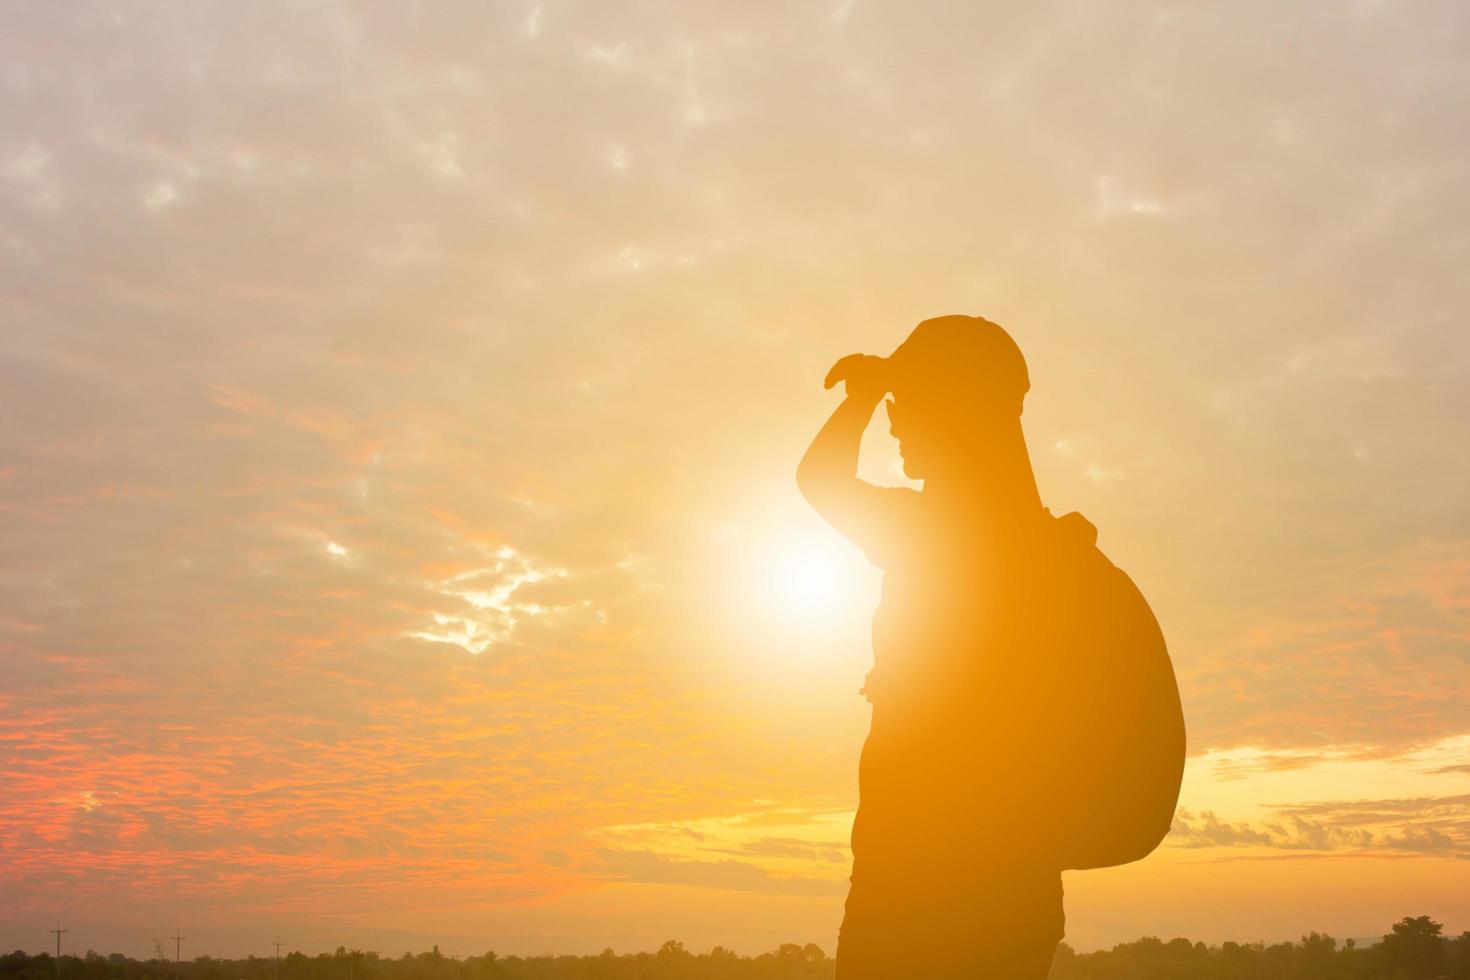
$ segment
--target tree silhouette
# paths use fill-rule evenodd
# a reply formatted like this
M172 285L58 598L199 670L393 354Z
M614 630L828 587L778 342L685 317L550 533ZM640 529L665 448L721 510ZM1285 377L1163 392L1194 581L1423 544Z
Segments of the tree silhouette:
M1415 917L1406 917L1391 927L1392 931L1385 936L1380 946L1389 978L1433 978L1443 976L1447 963L1447 953L1442 936L1442 923L1433 921L1427 914Z

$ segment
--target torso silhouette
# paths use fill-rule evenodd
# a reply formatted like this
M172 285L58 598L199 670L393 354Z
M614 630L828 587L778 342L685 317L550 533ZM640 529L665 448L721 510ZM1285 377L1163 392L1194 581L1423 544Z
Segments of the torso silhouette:
M1060 866L1045 852L1046 794L1037 792L1038 704L1038 616L1029 570L1051 518L1042 510L1008 527L940 506L921 491L872 488L876 506L860 545L884 571L883 595L873 623L874 666L863 689L873 706L872 726L859 767L860 804L852 835L854 872L839 951L840 977L949 976L979 962L993 969L1011 955L1046 961L1061 932ZM1033 964L1015 966L1017 978L1046 970Z
M1008 527L987 526L981 519L936 508L919 492L891 490L893 524L879 532L885 539L867 548L884 572L883 595L873 623L874 666L863 690L873 704L875 740L903 751L907 763L891 775L896 780L924 780L930 819L946 817L933 803L954 803L953 819L962 822L969 838L984 827L1006 832L998 850L1016 857L1020 834L1036 823L1024 800L1009 798L1032 774L1024 769L1035 761L1032 746L1045 735L1036 726L1053 712L1041 710L1041 701L1055 693L1047 682L1051 660L1043 606L1046 593L1033 570L1046 561L1052 519L1042 510Z

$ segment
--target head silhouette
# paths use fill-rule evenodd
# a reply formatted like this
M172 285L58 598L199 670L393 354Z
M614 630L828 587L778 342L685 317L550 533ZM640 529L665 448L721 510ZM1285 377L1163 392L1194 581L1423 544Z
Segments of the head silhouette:
M922 321L886 361L892 397L887 406L892 433L899 442L906 476L923 480L956 478L992 469L999 455L1014 455L1020 434L1019 420L1029 379L1025 361L1015 341L999 325L980 317L952 315Z

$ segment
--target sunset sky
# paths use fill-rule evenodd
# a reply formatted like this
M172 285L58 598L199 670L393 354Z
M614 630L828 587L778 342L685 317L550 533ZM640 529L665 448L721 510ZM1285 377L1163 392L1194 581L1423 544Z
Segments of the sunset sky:
M1470 930L1470 27L1464 1L933 3L59 2L7 0L0 48L0 949L45 949L60 918L68 949L151 954L153 939L183 930L185 955L331 949L564 952L723 944L748 953L809 940L832 952L843 899L878 573L798 499L794 463L836 399L820 379L840 354L890 351L921 318L965 312L1003 323L1026 351L1032 379L1024 420L1044 501L1097 523L1101 546L1147 594L1170 642L1189 727L1190 759L1174 833L1142 864L1066 876L1068 942L1085 950L1148 934L1210 941L1375 935L1411 913ZM874 427L866 476L901 483L884 430Z

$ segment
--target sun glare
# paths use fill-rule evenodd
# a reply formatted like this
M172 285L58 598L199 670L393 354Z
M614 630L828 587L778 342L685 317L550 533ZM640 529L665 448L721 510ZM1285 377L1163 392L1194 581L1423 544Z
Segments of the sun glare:
M798 611L814 611L827 609L839 600L843 588L844 570L834 556L814 548L795 548L783 555L777 570L775 586L777 600L790 609Z
M844 543L815 540L804 535L798 535L773 543L759 564L758 580L763 584L764 604L772 621L785 623L787 628L800 624L819 630L830 629L834 621L852 613L855 603L862 601L864 590L856 569L857 559L848 553Z
M857 550L809 513L798 511L790 516L772 507L740 515L712 527L705 567L710 571L709 588L700 591L717 605L719 620L730 625L726 635L730 652L740 663L788 673L800 665L811 667L867 658L865 639L880 585L880 575Z

